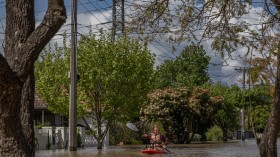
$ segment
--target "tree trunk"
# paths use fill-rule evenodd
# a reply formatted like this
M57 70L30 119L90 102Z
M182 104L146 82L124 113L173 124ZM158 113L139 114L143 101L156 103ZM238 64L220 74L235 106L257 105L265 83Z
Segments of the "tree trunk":
M102 149L102 142L103 144L102 135L102 129L101 126L102 128L102 123L101 118L102 120L101 114L101 112L97 118L97 149Z
M280 55L277 55L277 75L275 83L275 88L274 101L270 115L263 134L262 138L260 139L260 143L258 144L259 148L260 156L263 157L277 157L277 140L278 134L280 130L280 84L280 59Z
M18 156L29 157L35 156L33 120L34 88L34 64L43 48L47 44L60 28L66 19L66 11L63 0L48 0L48 9L42 22L35 30L34 4L34 0L8 0L6 3L6 27L4 49L5 59L1 53L0 56L0 119L0 157Z
M102 145L104 143L100 140L97 140L97 149L102 149Z
M14 95L9 99L16 99L16 103L14 105L17 109L12 109L16 114L7 114L8 118L3 118L1 114L0 134L1 137L0 144L0 156L23 156L30 157L35 156L35 150L33 120L33 115L34 93L34 76L31 74L23 85L22 90L17 92L13 91L15 94L20 93L17 97ZM1 107L0 113L8 113ZM20 108L17 108L18 104L21 104ZM6 134L1 134L1 133L6 132Z
M28 156L31 156L29 157L35 156L35 143L34 124L34 120L33 122L34 117L33 112L34 114L34 98L35 84L33 68L30 72L30 74L25 82L23 86L21 100L21 108L20 108L22 132L23 132L23 136L26 143L26 150L28 153L27 157Z
M226 142L228 138L227 136L228 132L227 128L223 128L222 130L223 136L223 141Z
M180 135L177 131L176 137L177 137L176 141L177 139L177 144L180 144Z
M21 101L21 96L22 84L18 77L13 73L4 57L0 55L0 65L3 65L0 69L0 83L1 81L0 87L1 91L0 92L0 156L6 157L15 156L27 156L24 150L24 142L22 134L22 129L20 123L20 109L18 106Z
M201 135L201 137L200 141L206 141L207 139L206 133L204 131Z

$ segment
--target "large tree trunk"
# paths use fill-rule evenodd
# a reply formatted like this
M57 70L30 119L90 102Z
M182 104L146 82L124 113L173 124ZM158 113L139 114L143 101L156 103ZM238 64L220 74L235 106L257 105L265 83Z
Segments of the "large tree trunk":
M280 55L277 55L277 75L275 84L275 88L274 101L270 115L267 123L262 137L259 144L258 143L260 155L262 157L277 157L277 140L278 134L280 130L280 68Z
M280 129L280 54L278 54L277 55L277 71L275 85L274 101L270 115L264 131L263 135L260 140L261 141L257 140L260 154L261 157L277 157L277 139ZM280 9L280 1L278 0L272 0L272 2L279 13ZM280 52L280 43L278 43L278 53Z
M35 142L34 126L33 122L34 118L33 119L34 107L34 99L35 83L33 71L34 71L33 68L30 72L30 74L25 82L23 86L21 97L21 106L20 110L21 118L21 124L23 133L23 137L26 143L26 150L29 154L26 156L35 156L35 148L34 150Z
M5 113L0 116L1 122L0 127L5 129L7 131L0 130L0 134L1 138L0 143L0 150L1 156L23 156L30 157L35 156L34 141L33 117L34 87L34 76L31 74L26 81L21 89L22 91L19 90L15 91L14 89L14 95L9 98L11 99L15 99L15 103L12 105L16 108L10 108L10 111L0 109L0 113ZM9 112L13 112L15 113L7 114ZM21 104L20 108L17 107ZM10 87L11 85L6 84Z
M22 131L20 123L20 110L19 105L21 101L21 94L22 84L18 77L13 73L4 57L0 55L0 65L3 65L0 69L0 83L1 81L0 87L1 91L0 96L0 156L6 157L13 156L26 156L24 150L24 142L22 136Z
M4 52L5 58L0 54L0 117L0 157L18 156L31 157L35 155L33 122L34 88L34 64L43 48L47 44L60 28L66 19L66 11L63 0L48 0L48 9L42 22L35 30L34 5L34 0L6 0L6 27Z

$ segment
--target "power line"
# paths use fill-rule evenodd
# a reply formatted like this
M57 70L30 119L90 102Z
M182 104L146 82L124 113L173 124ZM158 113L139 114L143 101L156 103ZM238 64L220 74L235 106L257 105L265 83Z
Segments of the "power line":
M81 3L80 2L79 0L78 0L79 4L81 4L90 14L94 17L101 23L102 23L100 19L95 16L92 12L88 10L86 6L85 6ZM106 26L105 27L108 29Z

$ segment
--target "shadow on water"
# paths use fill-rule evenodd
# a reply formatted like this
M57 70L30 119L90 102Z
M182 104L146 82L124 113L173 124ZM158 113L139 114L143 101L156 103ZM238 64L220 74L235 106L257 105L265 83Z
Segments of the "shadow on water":
M211 143L197 144L175 145L169 145L168 148L172 153L171 154L157 155L149 155L141 153L141 149L145 148L145 145L131 146L123 146L121 147L117 146L113 146L106 148L102 150L98 150L95 148L91 148L81 149L76 152L71 152L64 150L48 150L50 151L45 150L36 152L36 157L106 157L149 157L153 156L158 157L259 157L258 147L255 140L248 140L244 141L238 141L223 143ZM279 157L280 148L278 147L278 155ZM280 145L278 140L278 146Z

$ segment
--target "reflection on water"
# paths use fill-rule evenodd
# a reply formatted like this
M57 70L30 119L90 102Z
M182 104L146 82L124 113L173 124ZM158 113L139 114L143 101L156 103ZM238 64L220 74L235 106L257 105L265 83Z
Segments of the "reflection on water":
M65 150L41 151L36 151L36 157L106 157L149 157L153 156L160 157L259 157L258 149L255 140L248 140L244 141L238 141L225 143L207 144L199 144L177 145L169 145L168 149L172 152L171 154L157 155L151 155L143 154L139 151L146 146L133 146L115 147L111 147L106 149L100 150L95 149L97 148L88 148L79 150L76 152L69 152ZM278 155L279 157L280 148L278 147ZM278 141L278 146L280 143Z

